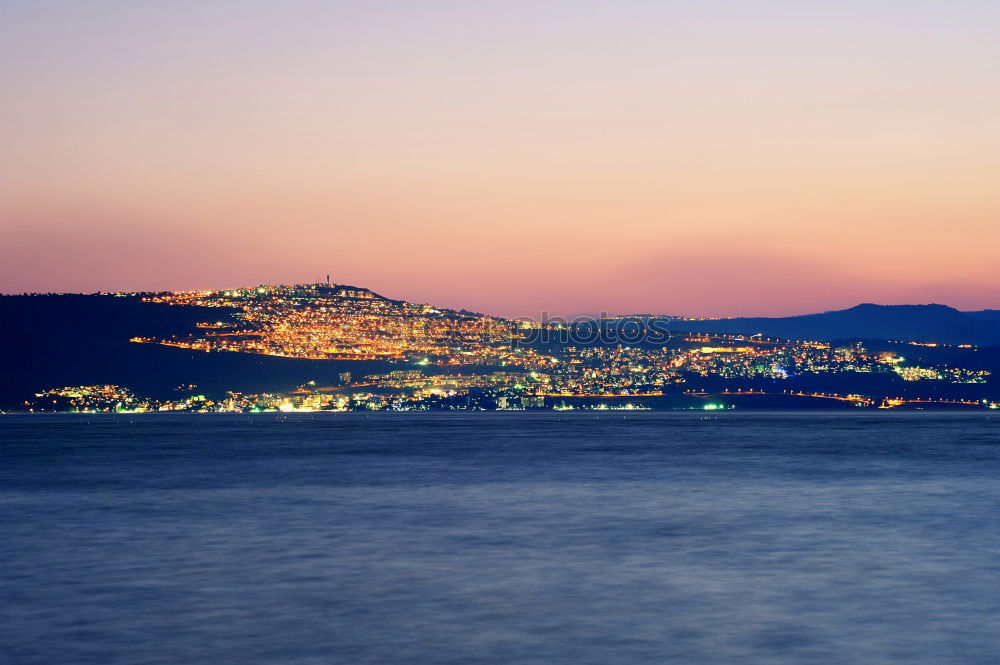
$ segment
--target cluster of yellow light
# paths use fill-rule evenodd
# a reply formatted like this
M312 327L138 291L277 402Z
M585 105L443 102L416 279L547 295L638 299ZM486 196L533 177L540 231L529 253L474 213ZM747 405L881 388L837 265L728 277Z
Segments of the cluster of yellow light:
M487 365L546 366L554 362L550 357L530 349L516 350L511 342L518 333L512 322L487 316L444 311L430 306L386 299L363 289L317 285L300 285L288 287L262 287L225 291L171 293L150 297L149 301L169 304L233 308L236 312L235 321L229 324L218 321L198 325L206 332L200 337L170 338L132 338L136 342L156 343L200 351L228 351L311 359L387 360L393 361L426 358L429 365Z

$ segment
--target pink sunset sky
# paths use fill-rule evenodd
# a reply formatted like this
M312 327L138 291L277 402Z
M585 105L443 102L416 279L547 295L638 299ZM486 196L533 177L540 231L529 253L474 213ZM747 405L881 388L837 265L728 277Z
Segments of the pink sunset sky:
M862 302L950 304L965 309L1000 308L1000 9L996 2L833 2L525 1L160 2L16 0L0 4L0 156L0 291L176 290L333 279L395 297L498 314L645 312L697 315L783 315L841 308Z

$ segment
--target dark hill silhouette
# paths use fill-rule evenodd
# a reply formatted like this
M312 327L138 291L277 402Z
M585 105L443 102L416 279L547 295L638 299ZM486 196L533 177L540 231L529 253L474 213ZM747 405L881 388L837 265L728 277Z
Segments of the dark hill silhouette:
M702 321L676 321L671 324L673 330L749 334L761 333L766 336L793 339L829 340L854 338L881 339L958 344L990 345L1000 343L1000 313L995 310L967 313L941 304L913 305L881 305L866 303L848 309L807 315L778 318L742 318Z
M978 319L1000 323L1000 310L987 309L985 310L966 312L966 314Z
M178 395L173 389L182 384L196 384L199 392L217 394L226 389L247 392L290 389L312 379L323 385L336 385L339 371L349 370L357 376L387 369L385 362L311 360L236 353L208 353L129 342L132 336L166 336L190 332L196 322L223 320L232 313L222 308L182 307L142 302L138 296L76 295L0 296L0 408L16 408L40 389L76 385L115 384L126 386L141 395L165 398Z
M208 353L128 342L131 336L162 337L190 332L196 322L223 320L233 313L223 308L181 307L143 302L140 296L80 295L34 295L26 296L0 296L0 408L15 408L39 390L61 386L112 383L127 386L138 394L161 398L176 395L172 388L184 384L198 384L198 392L287 390L312 379L323 385L335 385L340 371L350 370L356 377L390 368L383 362L308 360L236 353ZM782 318L747 318L707 321L671 321L670 330L754 334L791 339L838 340L856 338L985 345L1000 344L1000 311L962 312L944 305L910 305L888 306L865 304L845 310ZM1000 374L997 349L978 351L978 365ZM362 287L336 287L365 291ZM833 380L826 376L824 386Z

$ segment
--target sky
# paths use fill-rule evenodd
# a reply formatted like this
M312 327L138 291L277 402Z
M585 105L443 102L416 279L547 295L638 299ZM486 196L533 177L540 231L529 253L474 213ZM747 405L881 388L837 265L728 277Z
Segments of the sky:
M631 312L695 315L784 315L836 309L863 302L948 304L965 309L1000 308L1000 4L993 0L714 1L472 0L254 1L0 0L0 292L172 290L325 280L364 286L391 297L505 315Z

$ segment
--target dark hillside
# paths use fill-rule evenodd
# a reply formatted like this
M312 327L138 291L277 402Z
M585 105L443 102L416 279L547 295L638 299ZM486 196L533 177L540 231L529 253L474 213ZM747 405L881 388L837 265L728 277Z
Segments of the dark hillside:
M337 375L346 369L359 376L386 368L384 362L317 361L235 353L209 353L128 342L132 336L166 336L191 332L197 322L222 320L233 312L221 308L183 307L141 302L141 298L94 295L36 295L28 296L0 296L0 350L0 408L13 408L42 388L112 383L129 387L138 394L160 397L169 397L176 386L196 383L200 392L213 393L229 389L245 392L288 389L312 379L328 385L337 384Z

